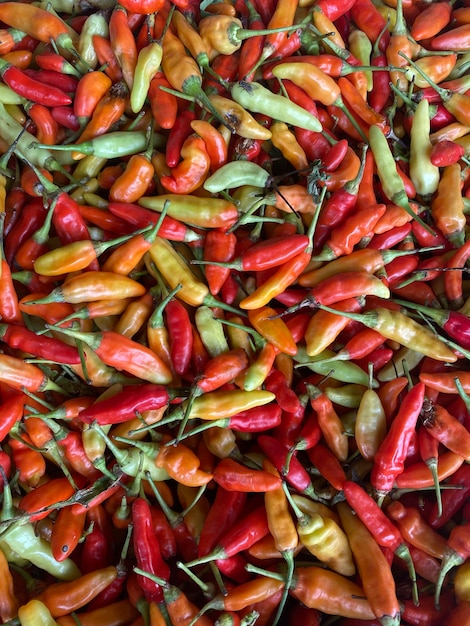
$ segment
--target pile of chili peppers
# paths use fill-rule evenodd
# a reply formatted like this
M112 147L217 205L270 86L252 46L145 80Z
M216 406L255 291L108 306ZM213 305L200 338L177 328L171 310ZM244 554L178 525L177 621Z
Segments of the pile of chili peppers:
M470 186L470 2L463 0L119 0L48 0L0 3L0 222L2 229L0 292L0 621L11 626L235 626L314 625L452 626L470 623L470 291L468 285Z

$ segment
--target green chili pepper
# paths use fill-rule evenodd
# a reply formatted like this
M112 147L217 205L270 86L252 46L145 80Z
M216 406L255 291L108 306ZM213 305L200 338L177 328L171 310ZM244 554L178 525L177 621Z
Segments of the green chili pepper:
M321 121L313 115L298 105L292 102L283 96L273 93L268 89L256 82L249 82L241 81L231 86L231 94L233 99L251 112L257 112L272 117L274 112L277 120L302 128L316 132L320 132L322 129Z
M33 155L35 150L40 150L48 147L53 150L66 151L74 151L86 155L92 155L104 158L117 158L134 154L145 151L147 147L147 133L144 131L115 131L98 136L88 141L77 144L56 145L48 146L34 141L30 144Z
M366 386L370 383L368 373L354 363L349 361L324 361L334 356L334 352L328 349L313 357L308 356L305 347L299 346L298 352L293 358L298 367L305 367L318 374L325 376L329 376L334 379L342 382ZM372 387L378 387L378 381L372 380Z
M240 187L244 185L250 185L260 188L264 188L272 176L263 168L255 162L239 160L229 162L221 167L204 182L203 188L212 193L217 193L228 189Z
M195 323L203 344L211 357L214 357L229 351L228 343L224 331L223 325L218 322L212 309L209 306L203 305L198 307L195 313Z
M431 155L432 145L429 137L430 131L429 101L424 97L418 104L414 112L410 136L410 152L409 169L410 177L415 187L418 194L425 197L430 197L437 190L440 178L440 173L439 168L432 164L430 157Z
M377 172L385 194L389 198L391 202L401 207L428 232L434 234L432 230L419 216L415 214L410 206L409 202L403 182L396 169L396 163L387 140L381 128L374 124L369 127L369 142L375 161L377 168Z
M153 41L139 51L134 74L134 80L130 95L130 103L131 109L134 113L138 113L143 107L148 91L151 80L159 70L163 54L161 45L158 41Z

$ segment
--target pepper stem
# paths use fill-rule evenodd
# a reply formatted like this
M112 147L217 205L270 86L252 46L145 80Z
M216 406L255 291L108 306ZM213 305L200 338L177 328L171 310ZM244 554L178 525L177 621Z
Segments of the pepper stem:
M470 398L469 394L465 391L459 378L455 376L454 381L457 389L460 397L461 397L466 407L467 411L470 411Z
M289 590L291 586L294 573L294 568L295 564L294 559L294 550L290 549L282 551L282 556L286 562L287 568L285 576L285 584L281 598L273 621L272 626L276 626L281 618L289 594Z
M281 574L264 569L256 566L248 562L245 567L247 572L256 574L282 582L285 582L285 577Z
M434 600L436 609L439 610L439 603L440 595L444 580L447 574L452 568L461 564L464 562L464 559L454 550L450 548L446 548L444 552L438 577L436 583Z
M168 582L163 579L137 567L134 567L133 570L135 573L150 579L151 580L157 584L164 588L168 587Z
M412 585L412 592L413 602L417 607L419 604L419 597L417 584L416 573L413 561L408 547L403 543L394 551L395 555L405 561L408 568L409 575Z
M433 481L436 498L437 508L437 517L441 517L442 513L442 500L440 484L438 472L438 459L435 457L431 457L425 461L425 462L431 473Z

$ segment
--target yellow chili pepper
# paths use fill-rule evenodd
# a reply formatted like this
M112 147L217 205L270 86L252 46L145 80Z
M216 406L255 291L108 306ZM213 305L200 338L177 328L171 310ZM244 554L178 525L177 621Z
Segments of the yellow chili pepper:
M273 144L281 153L286 160L298 171L306 170L308 167L308 160L305 152L298 142L294 134L284 122L276 121L271 125L270 130L272 134L271 140Z
M457 247L463 245L465 236L466 218L464 211L464 204L461 193L462 184L461 173L461 169L459 163L454 163L444 168L436 193L431 202L431 214L438 227L445 236Z

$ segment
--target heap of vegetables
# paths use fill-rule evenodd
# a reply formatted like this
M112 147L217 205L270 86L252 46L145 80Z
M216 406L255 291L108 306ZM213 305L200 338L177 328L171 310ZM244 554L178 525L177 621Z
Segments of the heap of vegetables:
M0 621L11 626L190 626L361 625L460 626L470 622L470 292L468 286L470 187L470 2L439 0L46 0L0 3L0 222L2 230L0 290Z

